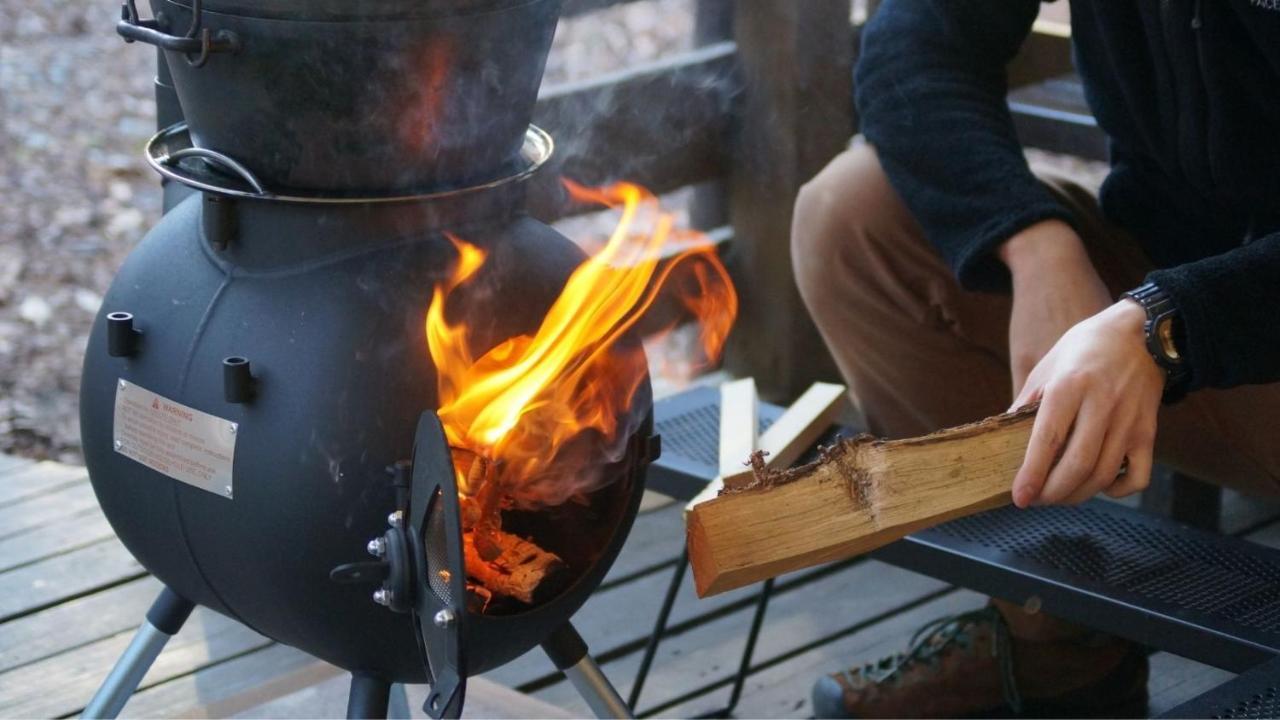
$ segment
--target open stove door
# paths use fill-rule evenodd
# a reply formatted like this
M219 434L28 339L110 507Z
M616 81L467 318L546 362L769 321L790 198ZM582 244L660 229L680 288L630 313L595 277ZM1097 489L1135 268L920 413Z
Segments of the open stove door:
M430 410L422 413L415 436L409 515L406 523L414 568L413 617L421 650L427 662L432 685L422 710L433 718L458 718L461 712L465 695L466 674L464 651L467 620L464 557L458 489L451 455L443 428L435 412Z

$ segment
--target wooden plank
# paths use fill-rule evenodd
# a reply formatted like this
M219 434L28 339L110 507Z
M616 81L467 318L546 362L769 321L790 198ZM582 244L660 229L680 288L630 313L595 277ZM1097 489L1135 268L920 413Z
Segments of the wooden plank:
M146 572L120 542L113 538L0 574L0 622L4 622L16 616L49 606L92 590L137 577Z
M17 536L43 525L97 507L97 501L90 484L85 482L80 482L58 490L41 494L7 505L0 507L0 540Z
M880 441L865 437L843 440L827 451L820 461L739 490L729 486L719 497L695 506L688 516L688 546L692 568L701 597L805 567L865 553L922 528L1010 502L1012 479L1023 461L1035 417L1033 408L911 439Z
M956 591L853 633L843 636L753 673L745 688L736 714L742 717L771 718L812 718L810 692L813 681L820 675L874 660L904 650L911 634L925 623L938 617L981 607L985 600L982 596L966 591ZM728 689L724 688L686 703L661 710L663 717L690 717L722 704L728 698Z
M45 461L20 466L0 475L0 506L5 506L39 494L56 490L78 482L87 482L88 477L86 468Z
M720 390L719 453L719 470L722 477L738 473L757 449L757 393L754 378L744 378L722 384Z
M800 298L793 277L789 241L793 204L800 187L846 147L854 128L851 73L853 44L850 0L737 0L734 27L743 79L733 116L738 120L731 155L729 212L737 236L730 264L740 295L740 314L726 354L726 365L736 376L756 376L763 398L789 401L815 380L839 376Z
M17 456L0 454L0 476L10 473L35 462L27 458Z
M132 638L130 630L24 666L0 675L0 715L11 717L59 717L80 712ZM185 675L269 644L268 640L237 622L204 608L197 608L185 626L167 645L139 686L147 688L169 679ZM135 708L129 707L126 712L133 715Z
M84 547L114 537L111 527L99 509L91 508L19 535L0 540L0 573L27 564Z
M629 576L668 562L673 562L681 555L684 544L684 525L683 514L679 506L670 504L660 509L638 516L618 557L606 576L604 584L609 585Z
M488 718L518 720L522 718L562 718L583 717L570 714L562 708L482 678L475 678L468 681L466 704L463 713L463 718ZM422 702L411 701L410 705L414 718L427 718L426 714L421 712Z
M4 684L4 672L121 633L134 631L141 623L147 610L161 590L161 584L150 575L118 586L57 605L48 609L0 625L0 687Z
M1148 717L1157 717L1185 702L1233 678L1235 674L1165 652L1158 652L1150 655L1150 677L1148 685L1149 700Z
M122 718L216 718L232 716L269 700L315 684L340 673L339 669L294 648L276 643L268 643L256 648L248 648L235 655L221 654L218 662L206 663L135 694L123 710Z
M762 435L758 447L766 453L766 469L786 469L795 463L837 419L845 398L845 386L827 383L815 383L787 409ZM727 481L731 483L743 479L751 474L751 470L744 470L714 479L686 505L686 512L701 503L716 497Z
M542 92L534 113L534 122L554 135L557 144L552 171L542 173L529 195L532 214L548 221L582 208L570 208L556 178L562 175L592 186L620 179L636 182L658 194L722 175L729 119L725 110L733 79L735 45L724 41L620 72L603 75L587 81L548 87Z
M671 574L670 570L643 577L593 594L573 618L575 627L586 641L593 655L607 658L628 649L633 653L642 648L650 634L661 602L670 584ZM708 600L698 601L690 579L686 574L668 624L695 623L715 614L736 603L747 605L755 593L755 589L744 589ZM540 648L535 648L514 661L485 674L490 680L510 687L523 688L530 684L543 684L556 676L556 671Z
M766 663L845 628L854 626L913 602L947 587L941 582L875 562L866 562L820 579L799 590L777 596L771 601L754 655L756 664ZM754 608L749 607L662 641L643 694L640 711L660 705L735 673ZM535 696L580 716L588 710L571 686L563 682L536 692ZM641 658L639 652L603 665L604 670L626 697L630 690Z
M232 716L236 718L273 720L344 717L350 682L349 674L342 672L313 685L251 707ZM491 718L497 720L515 720L523 718L567 718L572 717L562 709L481 677L468 678L462 718ZM427 685L407 686L409 718L429 718L421 709L427 692Z

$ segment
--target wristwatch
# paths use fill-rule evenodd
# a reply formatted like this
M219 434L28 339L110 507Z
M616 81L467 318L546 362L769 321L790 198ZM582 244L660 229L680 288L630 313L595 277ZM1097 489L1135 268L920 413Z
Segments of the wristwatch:
M1133 290L1123 293L1122 297L1136 301L1144 310L1147 318L1144 324L1145 343L1148 351L1156 363L1166 371L1167 378L1163 400L1167 403L1180 399L1185 393L1185 387L1190 377L1190 370L1185 358L1179 351L1179 345L1183 342L1184 336L1181 316L1169 295L1154 283L1147 282Z

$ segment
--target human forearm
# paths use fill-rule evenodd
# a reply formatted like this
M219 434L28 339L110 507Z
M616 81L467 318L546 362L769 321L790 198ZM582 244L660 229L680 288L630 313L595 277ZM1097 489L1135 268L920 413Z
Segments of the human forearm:
M1110 301L1110 295L1094 268L1082 241L1071 227L1059 221L1046 221L1029 227L1002 244L995 254L1009 269L1012 278L1013 304L1010 321L1010 361L1014 393L1020 392L1026 378L1036 364L1071 327L1103 309Z

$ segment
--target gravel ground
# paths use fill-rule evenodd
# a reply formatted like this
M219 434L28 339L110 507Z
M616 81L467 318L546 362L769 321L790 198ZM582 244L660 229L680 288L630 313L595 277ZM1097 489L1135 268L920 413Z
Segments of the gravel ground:
M77 402L78 384L86 335L111 278L129 250L160 215L159 184L140 156L144 141L155 131L152 97L153 54L147 46L125 44L113 33L119 5L103 0L45 0L37 3L0 0L0 192L7 201L0 204L0 452L73 462L80 461ZM578 80L690 47L692 0L653 0L630 4L561 23L545 77L548 83Z
M0 206L0 451L74 461L78 459L77 394L81 359L87 332L112 275L134 242L159 215L160 201L156 183L140 158L140 148L155 126L150 91L153 56L144 49L125 46L112 31L119 9L113 3L59 0L35 3L0 0L0 156L0 193L8 200Z

